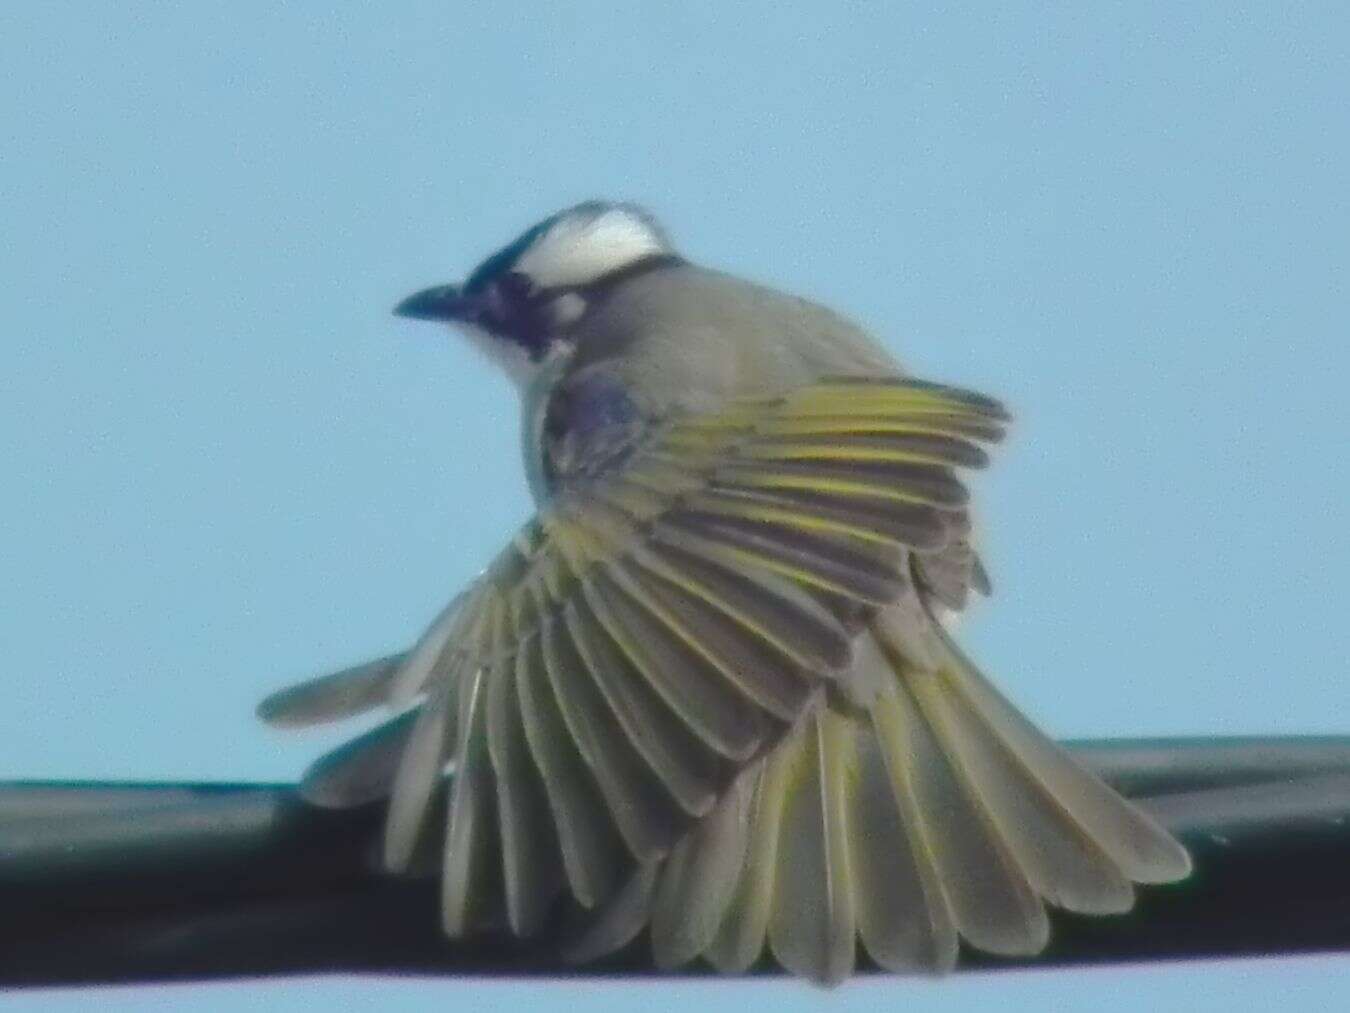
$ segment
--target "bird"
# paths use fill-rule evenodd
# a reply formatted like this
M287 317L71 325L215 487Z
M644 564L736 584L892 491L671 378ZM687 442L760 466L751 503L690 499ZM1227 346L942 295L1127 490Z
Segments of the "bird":
M994 955L1038 955L1051 936L1047 907L1097 916L1129 911L1138 885L1174 882L1190 874L1188 851L1152 818L1075 761L1010 704L955 641L955 618L991 585L976 548L966 473L984 466L1011 421L1000 401L973 391L911 377L880 341L833 309L687 260L652 214L632 203L594 199L551 215L484 260L463 283L424 288L397 304L398 316L447 324L503 369L519 393L524 469L537 511L408 649L276 692L258 707L264 721L285 728L343 720L382 707L394 716L314 763L300 789L316 805L342 807L387 801L380 860L389 872L438 872L443 930L452 939L490 930L530 939L567 909L560 955L585 964L647 938L652 961L667 970L698 963L735 975L767 962L826 986L845 980L865 958L888 972L937 975L954 967L962 945Z

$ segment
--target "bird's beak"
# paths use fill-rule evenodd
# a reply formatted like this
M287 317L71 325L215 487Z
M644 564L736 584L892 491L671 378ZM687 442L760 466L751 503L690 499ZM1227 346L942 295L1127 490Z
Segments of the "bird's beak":
M464 295L461 285L448 284L429 288L419 291L402 300L394 309L393 314L411 319L449 321L466 320L471 314L474 301Z

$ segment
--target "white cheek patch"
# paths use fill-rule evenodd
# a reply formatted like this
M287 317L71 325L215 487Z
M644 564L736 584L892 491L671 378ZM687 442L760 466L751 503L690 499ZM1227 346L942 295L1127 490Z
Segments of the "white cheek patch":
M587 304L585 299L574 292L566 292L552 302L550 309L555 327L566 327L580 319L585 312Z
M526 250L514 266L541 288L570 287L584 285L651 255L669 252L668 244L655 225L634 209L622 207L611 207L597 214L578 214L562 217Z

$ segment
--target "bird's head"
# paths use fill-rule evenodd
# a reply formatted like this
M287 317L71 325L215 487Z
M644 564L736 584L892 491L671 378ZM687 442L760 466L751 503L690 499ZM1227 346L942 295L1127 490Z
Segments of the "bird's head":
M396 306L395 313L404 317L448 322L467 334L519 383L526 383L548 359L571 348L570 334L609 286L636 273L678 260L662 228L644 211L630 204L590 201L560 212L538 223L482 262L462 284L440 285L414 293Z

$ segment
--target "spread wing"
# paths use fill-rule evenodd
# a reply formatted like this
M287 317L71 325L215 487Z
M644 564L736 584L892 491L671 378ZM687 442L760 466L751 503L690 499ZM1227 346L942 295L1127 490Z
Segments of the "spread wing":
M607 898L631 862L646 864L665 856L695 822L708 815L741 768L774 744L812 698L850 668L855 619L905 591L910 552L933 553L965 539L967 493L954 471L986 463L980 444L1001 439L1006 414L997 403L973 393L905 379L821 381L777 397L733 402L717 413L680 418L657 432L616 469L567 486L409 651L278 695L262 706L265 719L295 724L355 712L378 700L417 708L321 762L310 775L310 794L330 803L377 797L392 778L384 858L396 870L412 862L448 766L452 768L443 882L446 928L456 935L492 912L501 895L510 926L521 935L534 929L564 886L587 908Z

